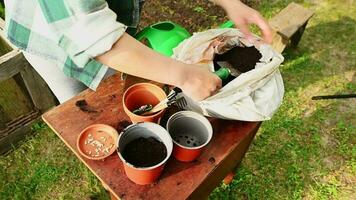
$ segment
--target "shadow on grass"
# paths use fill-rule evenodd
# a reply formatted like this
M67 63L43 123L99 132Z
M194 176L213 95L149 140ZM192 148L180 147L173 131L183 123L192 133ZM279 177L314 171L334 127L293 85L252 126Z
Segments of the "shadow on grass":
M296 49L287 49L284 54L285 58L285 62L281 69L286 88L287 93L299 90L305 88L309 85L313 84L331 75L343 75L344 71L354 69L355 65L355 56L351 55L356 51L356 47L352 41L356 41L355 30L356 32L356 21L349 17L343 17L340 20L328 23L320 24L306 29L304 36L303 34L301 45Z
M355 136L353 124L349 119L355 114L352 110L352 105L343 109L343 115L339 115L340 102L336 102L317 110L309 117L290 118L283 113L278 113L274 119L264 123L259 135L255 139L241 166L238 170L234 180L232 184L228 186L222 186L216 189L211 195L211 199L290 199L298 199L306 196L310 191L317 190L318 197L331 198L336 198L340 183L334 181L330 183L324 177L343 167L347 162L352 161L352 146L351 139ZM348 103L344 100L344 104Z

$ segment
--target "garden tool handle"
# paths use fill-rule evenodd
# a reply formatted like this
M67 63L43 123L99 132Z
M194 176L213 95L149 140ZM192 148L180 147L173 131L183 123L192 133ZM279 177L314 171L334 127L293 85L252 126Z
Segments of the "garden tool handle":
M222 67L220 69L214 72L214 74L215 74L222 80L226 80L230 74L230 70L228 68Z

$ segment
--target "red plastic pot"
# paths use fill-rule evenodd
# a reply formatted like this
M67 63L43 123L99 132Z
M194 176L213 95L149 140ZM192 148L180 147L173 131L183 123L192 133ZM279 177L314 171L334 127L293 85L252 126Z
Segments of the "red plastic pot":
M134 123L143 122L152 122L157 123L164 113L164 109L152 115L144 116L137 115L131 112L141 106L149 104L154 105L158 104L162 100L166 98L165 92L159 87L153 84L147 83L138 83L128 88L125 92L123 96L123 105L125 113L129 116L130 120Z
M173 140L174 145L173 150L173 155L177 160L185 162L189 162L195 160L201 153L204 148L210 141L212 137L213 131L212 127L209 121L203 116L197 113L190 111L180 111L171 116L168 120L166 129L167 129Z
M167 162L172 153L173 148L173 144L172 139L166 130L162 127L156 124L149 122L142 123L134 124L129 126L120 134L118 144L118 150L117 152L120 158L124 165L125 173L129 179L135 183L140 185L144 185L149 184L154 182L158 179L164 168L165 163ZM165 147L166 145L167 154L164 160L157 164L153 166L147 167L139 167L135 166L130 163L123 157L122 153L128 143L140 137L148 138L153 137L158 140L164 143Z

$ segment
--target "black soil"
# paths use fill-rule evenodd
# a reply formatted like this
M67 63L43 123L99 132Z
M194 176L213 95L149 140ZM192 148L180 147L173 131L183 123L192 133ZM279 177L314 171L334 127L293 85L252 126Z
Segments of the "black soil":
M243 73L247 72L255 68L256 63L260 60L262 56L258 50L256 48L252 46L253 47L235 47L232 49L221 55L217 54L214 59L214 61L225 61L232 65L236 69L242 73Z
M123 149L122 155L126 161L127 161L131 164L137 167L150 167L155 165L159 163L165 159L167 155L167 151L165 146L163 143L152 137L146 138L141 137L132 141L126 145L125 149Z
M76 104L76 108L77 106L81 111L89 113L95 113L99 112L90 107L86 101L87 100L78 100L77 102L76 100L75 106Z

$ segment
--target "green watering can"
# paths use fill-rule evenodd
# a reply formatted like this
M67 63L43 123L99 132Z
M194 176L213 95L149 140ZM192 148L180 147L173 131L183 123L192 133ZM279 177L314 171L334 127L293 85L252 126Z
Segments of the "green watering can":
M189 38L191 36L189 32L181 26L170 21L163 21L165 22L160 22L147 27L143 29L143 30L136 34L135 38L154 50L162 54L170 57L173 53L173 49L180 43L185 39Z
M179 45L182 41L190 37L190 33L184 28L177 24L170 21L166 21L162 22L159 22L155 24L149 26L145 28L141 31L135 35L135 38L143 43L152 49L166 56L172 56L174 48ZM213 73L217 75L223 80L227 79L230 74L230 70L223 67ZM226 28L231 22L229 21L220 26L222 28ZM233 28L233 23L232 26Z

